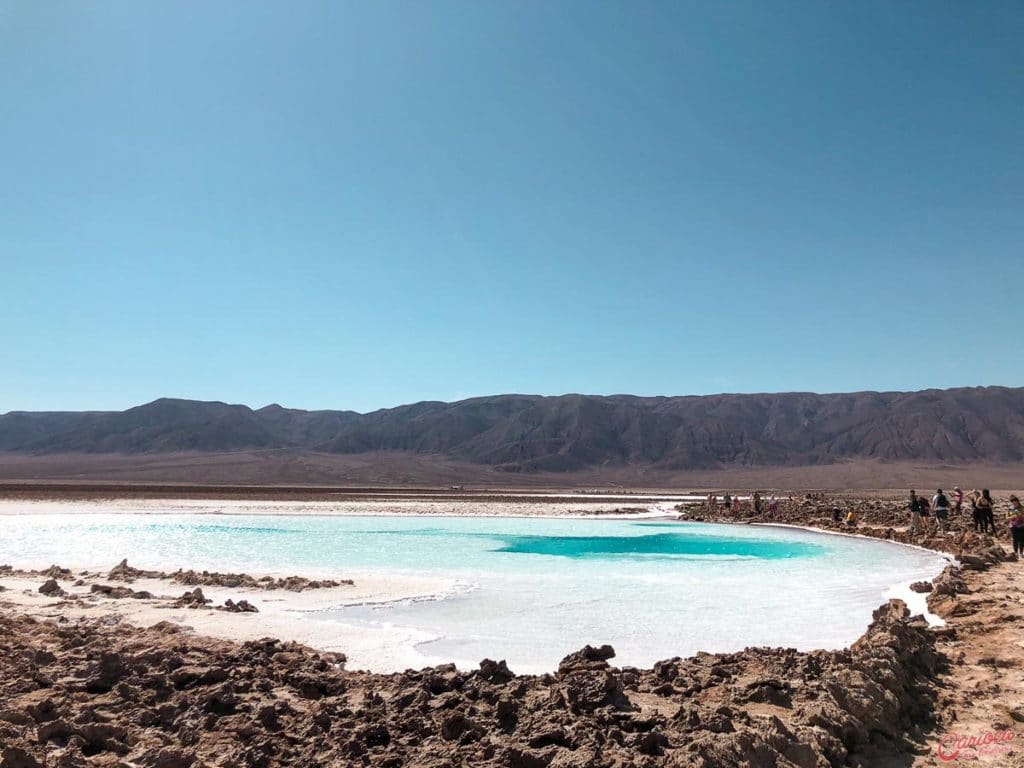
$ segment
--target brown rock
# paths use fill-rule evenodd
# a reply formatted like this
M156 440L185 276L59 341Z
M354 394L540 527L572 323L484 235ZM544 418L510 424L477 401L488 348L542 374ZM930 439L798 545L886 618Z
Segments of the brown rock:
M480 669L479 674L481 678L495 684L503 684L512 680L516 676L508 667L505 660L496 662L490 659L484 659L479 663Z
M563 673L578 669L603 669L608 667L607 660L615 656L615 652L611 645L604 645L597 647L588 645L583 648L563 658L559 665L559 672Z
M9 746L4 748L0 754L0 768L43 768L43 765L34 757L21 748Z
M56 580L52 578L50 578L39 587L38 591L42 594L49 596L65 596L67 593L61 588Z

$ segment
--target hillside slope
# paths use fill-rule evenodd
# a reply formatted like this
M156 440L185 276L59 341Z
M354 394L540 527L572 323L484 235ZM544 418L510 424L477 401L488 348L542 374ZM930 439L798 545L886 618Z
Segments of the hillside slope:
M183 451L215 453L255 449L292 448L339 454L398 452L436 455L513 471L565 471L614 466L645 466L668 470L746 466L806 466L855 459L1010 462L1024 460L1024 388L987 387L900 393L809 394L799 393L674 397L498 395L450 403L425 402L363 414L347 411L304 411L273 405L258 409L216 402L162 399L120 412L13 412L0 416L0 451L35 454L68 453L156 454Z

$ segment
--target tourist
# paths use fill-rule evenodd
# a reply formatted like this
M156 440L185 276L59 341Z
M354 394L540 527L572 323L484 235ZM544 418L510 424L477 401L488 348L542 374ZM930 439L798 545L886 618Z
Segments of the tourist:
M931 513L930 507L930 503L926 496L919 496L918 498L920 506L920 514L923 532L928 532L929 526L929 521Z
M996 532L994 518L994 504L989 489L983 489L980 497L977 502L978 507L982 522L982 533L990 532L994 535Z
M732 498L730 494L726 492L723 497L723 505L727 513L731 511L732 505Z
M839 507L833 507L831 511L832 516L832 520L837 523L841 522L843 518L841 510Z
M716 514L718 510L717 505L717 496L712 492L708 494L707 499L708 513L712 515Z
M1011 495L1010 502L1012 508L1009 519L1009 527L1012 540L1013 550L1018 557L1024 557L1024 507L1016 495Z
M968 499L971 506L973 526L974 531L979 533L984 531L984 523L983 514L978 505L978 501L980 497L980 492L975 489L968 495Z
M770 516L774 517L778 510L778 502L774 494L769 497L768 509Z
M946 526L950 512L948 499L942 489L938 489L932 500L932 506L936 520L936 527L940 533L945 534L946 530Z
M911 518L911 522L908 531L911 534L916 534L922 524L921 515L921 506L919 497L917 497L915 490L910 490L910 501L907 508L910 512Z
M855 527L857 524L857 513L852 509L847 512L845 524L849 527Z
M752 498L753 510L755 514L760 514L762 510L761 509L761 497L760 493L755 491Z
M964 495L959 486L955 486L953 493L953 512L958 515L962 512L962 506Z

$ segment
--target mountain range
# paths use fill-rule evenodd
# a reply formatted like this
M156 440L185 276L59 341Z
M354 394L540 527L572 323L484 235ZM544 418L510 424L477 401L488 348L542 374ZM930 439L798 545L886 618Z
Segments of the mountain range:
M761 466L801 466L833 463L852 459L917 460L931 463L975 461L1015 462L1024 459L1024 388L982 387L912 392L737 394L667 397L565 395L561 396L499 395L452 402L423 402L362 414L351 411L306 411L270 405L255 410L243 405L165 398L122 411L50 412L13 411L0 416L0 451L22 454L157 454L177 452L221 453L258 449L296 449L332 454L366 454L388 452L435 455L513 472L562 472L622 466L675 470Z

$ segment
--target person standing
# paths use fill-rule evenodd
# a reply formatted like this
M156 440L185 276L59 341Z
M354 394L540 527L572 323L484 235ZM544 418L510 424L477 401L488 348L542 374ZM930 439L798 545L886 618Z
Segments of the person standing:
M982 532L990 532L994 535L996 532L994 518L994 504L989 489L983 489L981 496L977 502L982 524Z
M759 515L762 510L762 501L761 496L759 492L755 491L752 498L752 502L754 513Z
M978 501L980 497L980 492L975 489L967 496L971 507L973 526L975 532L982 532L984 526L982 513L978 506Z
M770 516L774 517L778 510L778 502L774 494L769 497L768 508Z
M937 528L940 533L945 534L950 512L948 499L942 489L938 489L932 500L931 505L935 515Z
M920 500L917 496L915 490L910 490L910 502L907 507L910 513L911 522L908 531L911 534L916 534L922 524L921 515L921 507Z
M929 523L930 515L930 504L928 498L925 496L919 496L918 498L920 506L920 514L922 525L922 531L927 532L930 527Z
M962 507L964 495L960 487L955 485L953 493L953 513L959 516L962 511Z
M1012 508L1009 519L1009 526L1014 552L1018 557L1024 557L1024 507L1016 495L1010 496L1010 503Z
M732 498L730 494L726 492L723 497L723 505L727 514L730 513L732 506Z

